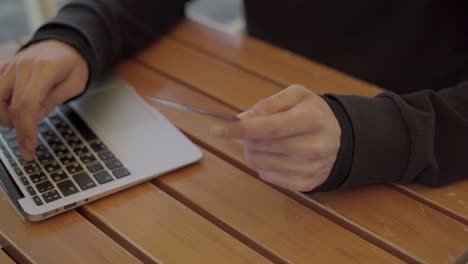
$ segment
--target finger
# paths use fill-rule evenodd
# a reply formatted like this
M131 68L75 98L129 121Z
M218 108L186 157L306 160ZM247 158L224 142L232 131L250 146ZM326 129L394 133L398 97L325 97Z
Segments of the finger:
M17 134L17 141L23 153L26 148L24 144L24 141L21 133L18 132L22 131L21 126L21 120L22 116L21 109L22 106L20 105L22 96L25 90L30 78L32 69L30 64L22 63L16 63L14 67L15 82L11 100L11 113L10 117Z
M292 176L286 176L282 174L277 172L265 171L259 171L259 177L263 180L277 186L290 190L303 192L312 190L321 184L320 182L314 179L310 179L310 180Z
M275 139L288 137L308 132L312 132L321 128L324 123L323 116L320 115L320 109L314 106L315 100L309 100L309 101L302 103L287 111L265 116L262 116L249 119L245 119L233 122L226 122L215 125L210 131L212 135L223 138L244 139Z
M304 101L309 99L314 96L318 96L316 94L304 87L300 85L294 84L283 90L271 96L260 101L248 110L244 112L237 115L237 117L241 119L245 119L267 115L285 111L293 107L297 104Z
M287 175L292 175L300 177L307 177L310 175L314 175L319 167L322 165L320 161L315 161L300 159L278 154L245 150L245 157L246 163L249 167L259 171L272 171L280 173Z
M23 156L24 160L29 160L33 158L34 150L37 144L37 125L39 114L40 103L47 91L53 83L51 82L50 75L46 74L44 69L34 69L34 73L29 76L26 86L22 80L15 89L12 101L12 112L14 113L16 130L18 142L22 148Z
M307 134L303 134L286 138L273 140L263 140L259 139L249 140L242 140L241 144L250 151L273 153L285 155L298 158L314 160L322 159L327 157L331 154L336 154L340 146L336 144L327 141L321 136L311 133Z
M3 67L3 71L0 75L0 123L5 126L12 127L13 125L10 116L9 107L13 90L15 83L15 72L12 66L8 64L8 67Z

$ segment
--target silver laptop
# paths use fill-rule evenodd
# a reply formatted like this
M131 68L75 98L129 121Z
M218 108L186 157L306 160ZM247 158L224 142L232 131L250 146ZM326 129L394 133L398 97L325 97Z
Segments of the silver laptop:
M105 82L89 88L85 95L57 108L39 124L39 144L34 162L23 162L14 130L0 126L0 181L1 189L22 216L31 221L39 221L90 202L94 200L197 161L202 157L202 152L178 130L162 115L143 100L136 93L127 83L115 76Z

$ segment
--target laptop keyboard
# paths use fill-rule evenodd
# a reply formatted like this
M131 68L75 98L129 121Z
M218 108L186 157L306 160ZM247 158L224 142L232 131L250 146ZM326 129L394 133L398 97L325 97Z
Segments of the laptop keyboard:
M39 123L39 142L34 160L27 162L22 160L21 154L14 130L4 127L0 127L0 133L3 141L0 140L0 148L7 159L2 161L12 166L16 175L11 175L18 178L38 206L49 203L64 197L102 185L127 176L132 175L110 149L97 137L77 114L69 107L64 105L56 109L46 118Z

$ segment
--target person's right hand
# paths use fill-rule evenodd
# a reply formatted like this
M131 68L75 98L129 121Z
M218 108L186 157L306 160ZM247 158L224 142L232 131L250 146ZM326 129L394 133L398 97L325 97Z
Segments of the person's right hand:
M22 152L22 158L27 161L33 159L37 141L37 123L57 106L71 98L78 95L84 91L88 79L89 71L86 61L74 48L62 42L54 40L47 40L34 44L20 52L14 57L0 65L0 124L8 127L15 128L18 142Z

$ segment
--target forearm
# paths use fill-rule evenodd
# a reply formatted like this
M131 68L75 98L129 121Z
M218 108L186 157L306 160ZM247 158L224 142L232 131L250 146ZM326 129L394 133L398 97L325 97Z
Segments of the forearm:
M40 28L26 46L38 41L49 39L57 39L66 43L78 50L88 63L92 77L98 76L107 71L118 61L133 54L137 51L166 33L172 26L184 16L184 7L187 0L150 0L142 1L122 0L73 0L61 9L58 15Z

